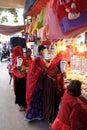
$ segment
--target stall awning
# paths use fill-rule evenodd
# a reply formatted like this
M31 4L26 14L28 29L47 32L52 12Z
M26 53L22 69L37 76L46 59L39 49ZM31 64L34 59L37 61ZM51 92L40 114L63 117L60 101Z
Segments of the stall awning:
M24 16L30 16L39 14L42 8L46 6L46 3L50 0L34 0L32 4L32 7L29 6L29 9L27 4L26 4L25 5L24 12ZM26 2L27 3L31 0L26 0ZM27 11L26 9L27 7Z
M0 8L24 8L25 2L25 0L0 0Z
M25 2L24 13L24 17L26 17L27 12L31 10L32 6L34 5L37 0L26 0Z
M0 25L0 33L6 35L12 35L23 30L24 28L25 30L25 25L15 26L10 26Z

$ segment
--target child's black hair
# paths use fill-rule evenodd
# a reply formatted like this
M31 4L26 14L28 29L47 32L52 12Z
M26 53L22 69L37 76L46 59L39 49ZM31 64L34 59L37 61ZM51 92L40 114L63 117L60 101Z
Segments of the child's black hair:
M38 50L39 53L40 51L45 49L46 47L42 45L39 45Z
M82 82L78 80L71 80L69 86L68 84L67 89L72 95L73 96L77 97L81 95L81 88Z

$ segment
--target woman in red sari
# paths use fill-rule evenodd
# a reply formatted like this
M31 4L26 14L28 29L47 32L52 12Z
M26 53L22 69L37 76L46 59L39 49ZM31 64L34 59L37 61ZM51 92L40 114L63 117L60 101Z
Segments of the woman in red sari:
M12 72L14 85L15 99L15 103L18 104L19 108L20 112L21 111L25 110L26 106L26 95L25 97L26 91L26 71L24 67L23 68L24 64L24 60L23 56L22 47L21 46L17 46L15 47L14 47L13 51L12 66Z
M62 96L63 96L64 90L64 84L65 68L66 60L64 59L66 56L66 54L62 51L60 52L59 52L51 62L50 66L47 69L47 70L44 81L44 91L43 102L44 100L43 105L43 112L44 118L48 120L49 123L52 123L57 115L57 113L60 101Z
M39 45L38 48L38 54L37 56L32 63L29 69L27 76L27 84L26 97L27 105L28 107L26 115L25 120L29 121L36 120L41 120L43 117L43 81L45 68L44 55L43 57L45 48L43 45Z
M56 118L52 124L51 129L52 130L77 130L78 126L78 122L79 116L81 110L80 108L80 104L78 98L81 94L81 85L82 83L80 81L76 80L72 80L69 85L68 85L66 90L62 99L62 102L60 108L58 112L58 114Z
M32 61L32 60L31 56L32 52L30 48L27 48L26 51L26 55L24 59L28 67L31 65Z

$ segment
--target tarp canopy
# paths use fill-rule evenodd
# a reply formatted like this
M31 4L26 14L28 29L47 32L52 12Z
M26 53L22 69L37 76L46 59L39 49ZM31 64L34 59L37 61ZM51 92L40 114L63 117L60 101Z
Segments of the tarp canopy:
M25 2L25 0L0 0L0 8L24 8Z
M24 9L25 4L25 0L0 0L0 8L23 8ZM24 25L18 26L8 26L0 25L0 33L6 35L11 35L21 31L26 27Z
M27 0L25 1L24 14L25 19L26 17L26 15L29 10L30 10L37 0Z
M0 33L4 35L11 35L21 31L24 29L25 29L25 25L15 26L10 26L0 25Z
M25 4L26 2L25 6L24 11L24 17L27 16L31 16L39 14L42 8L46 6L46 3L50 0L26 0ZM31 7L30 5L29 7L30 4L27 3L31 3ZM32 1L33 1L33 2L32 3Z

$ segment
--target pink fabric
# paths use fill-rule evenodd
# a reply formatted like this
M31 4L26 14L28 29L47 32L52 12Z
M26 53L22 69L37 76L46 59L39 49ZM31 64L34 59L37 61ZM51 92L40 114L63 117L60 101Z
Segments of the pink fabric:
M43 25L48 27L47 38L51 40L57 40L66 38L75 37L73 36L77 37L75 36L82 32L86 30L87 26L83 26L76 29L72 29L74 30L67 32L69 33L64 34L62 31L61 27L59 23L59 21L57 17L56 11L52 8L51 9L48 5L48 10L46 15L45 24L46 25Z
M73 30L69 31L64 34L62 30L59 22L60 20L61 19L65 16L67 16L67 12L65 12L65 10L63 6L59 5L58 0L56 3L56 0L52 0L48 5L48 7L46 13L44 25L44 27L47 27L47 32L46 34L48 39L53 40L57 40L67 38L73 37L79 34L80 33L84 32L86 30L87 26L78 27L75 29L71 29ZM80 0L81 1L79 2L78 2L79 0L76 0L76 2L78 6L79 9L80 7L80 12L83 8L87 8L87 4L86 3L87 1L85 0L83 2ZM80 5L79 3L84 3L85 7L84 6L80 6ZM55 9L56 4L58 7L58 9ZM55 10L59 10L58 13L58 17L57 15L57 11ZM44 37L44 33L42 31L42 33ZM64 12L59 11L61 10Z
M48 31L47 38L50 39L54 40L57 39L61 39L62 38L62 34L63 34L59 25L58 22L57 16L55 11L51 8L49 8L47 14L46 20L45 23L48 27ZM54 30L55 30L55 31L54 32Z
M27 75L27 79L26 90L26 98L27 106L29 106L31 99L33 93L36 86L36 84L40 74L41 74L42 70L45 65L43 59L39 57L37 57L37 59L36 57L29 68Z
M43 40L47 39L46 32L46 27L45 26L43 27L42 28L38 30L38 36L41 37L42 41Z

